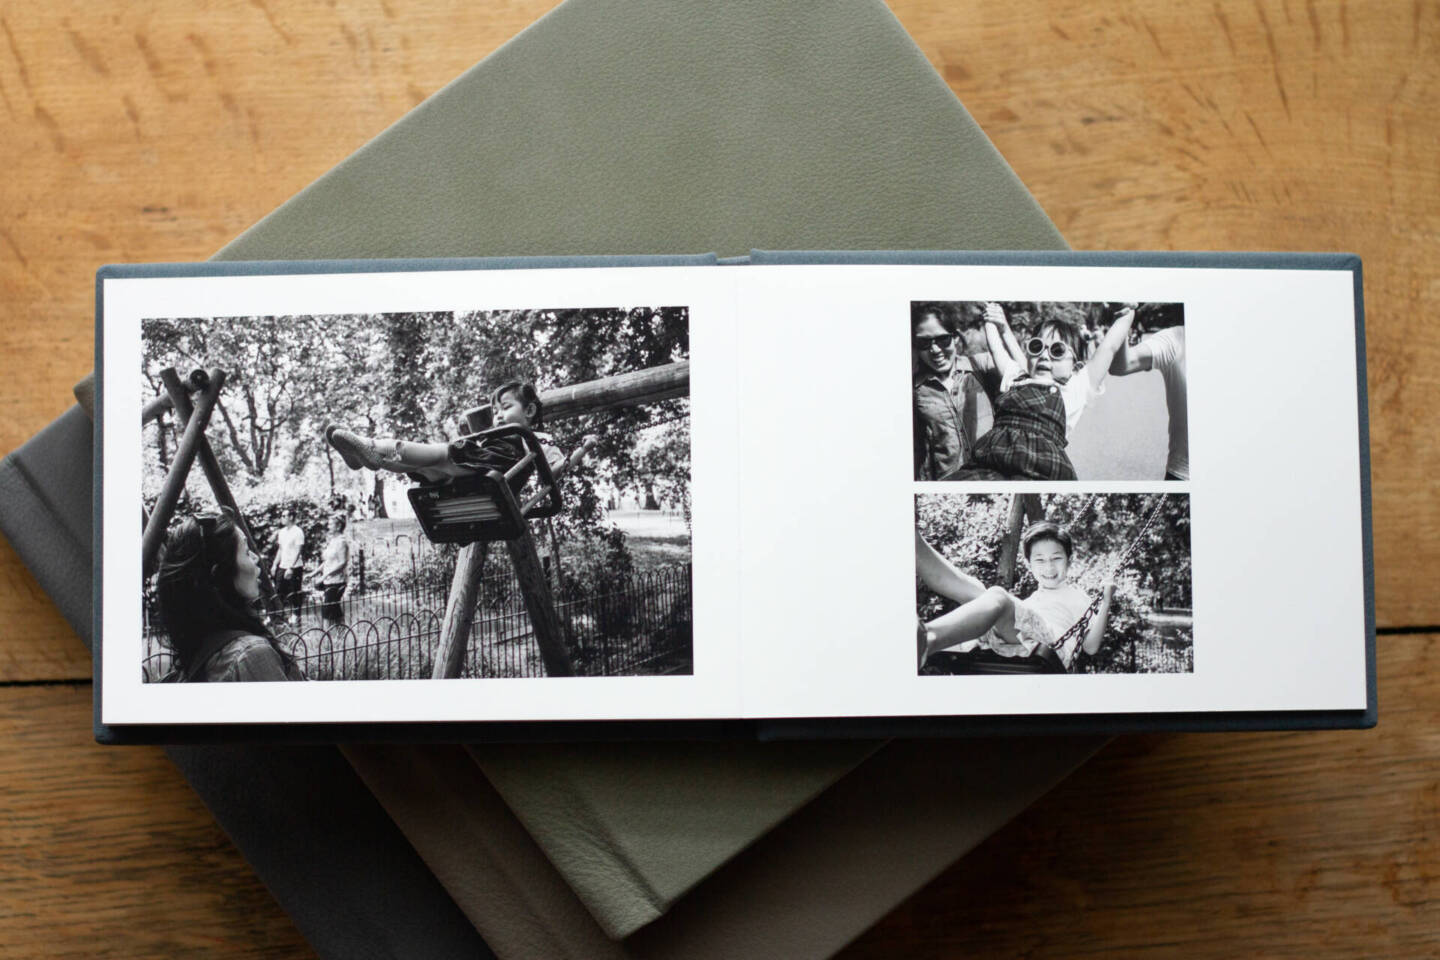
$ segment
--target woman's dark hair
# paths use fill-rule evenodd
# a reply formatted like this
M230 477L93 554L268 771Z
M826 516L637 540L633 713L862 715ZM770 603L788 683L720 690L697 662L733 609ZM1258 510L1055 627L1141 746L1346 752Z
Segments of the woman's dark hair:
M954 310L950 304L942 302L924 301L914 301L911 305L911 336L927 316L934 316L946 332L952 334L957 334L959 329Z
M330 517L330 523L334 524L338 522L340 530L343 532L347 526L347 519L344 513L335 512Z
M211 646L217 634L236 630L271 639L269 629L235 589L237 538L243 536L230 510L223 510L219 515L183 520L169 532L159 558L156 586L161 621L182 672L197 668L217 649Z
M1024 530L1021 540L1024 558L1029 561L1032 547L1039 542L1048 540L1057 543L1064 551L1068 561L1073 555L1073 541L1067 530L1052 521L1045 520L1033 523Z
M541 427L543 423L543 405L533 384L528 381L512 380L501 385L492 392L491 399L492 406L498 406L501 399L506 393L514 392L523 407L534 406L536 410L535 416L530 418L532 427Z

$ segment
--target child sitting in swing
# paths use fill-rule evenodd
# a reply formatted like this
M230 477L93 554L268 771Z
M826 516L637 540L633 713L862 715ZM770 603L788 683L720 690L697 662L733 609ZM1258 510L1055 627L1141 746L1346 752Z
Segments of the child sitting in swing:
M1001 307L994 302L986 304L985 331L990 352L1002 376L1000 397L995 401L993 428L974 445L964 465L943 480L1074 480L1078 478L1066 450L1068 437L1089 402L1101 392L1101 386L1117 350L1126 343L1134 316L1134 304L1126 304L1096 347L1088 363L1080 360L1081 338L1078 326L1056 318L1042 322L1022 350Z
M464 438L447 443L420 442L390 438L368 438L334 425L325 428L325 437L351 469L385 470L408 474L428 482L438 482L492 470L504 473L525 457L525 446L518 436ZM537 439L552 470L557 470L568 461L549 435L539 430L543 423L543 405L532 383L517 380L505 383L494 391L490 398L495 425L512 425L530 429Z
M997 586L986 588L979 580L958 570L916 532L917 568L921 579L931 590L961 605L927 623L921 623L918 633L918 668L922 670L931 654L941 650L1007 658L1041 656L1056 660L1065 655L1057 646L1088 611L1094 598L1067 579L1074 544L1067 530L1048 520L1030 524L1021 537L1023 556L1039 587L1024 600ZM1099 651L1107 624L1114 587L1108 583L1080 646L1088 655Z

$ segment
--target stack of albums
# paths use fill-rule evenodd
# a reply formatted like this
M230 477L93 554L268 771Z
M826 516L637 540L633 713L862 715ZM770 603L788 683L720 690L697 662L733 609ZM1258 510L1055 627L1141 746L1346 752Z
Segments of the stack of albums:
M106 743L221 738L775 737L1367 726L1376 720L1360 262L1351 256L1244 254L753 254L749 257L107 266L97 277L96 733Z

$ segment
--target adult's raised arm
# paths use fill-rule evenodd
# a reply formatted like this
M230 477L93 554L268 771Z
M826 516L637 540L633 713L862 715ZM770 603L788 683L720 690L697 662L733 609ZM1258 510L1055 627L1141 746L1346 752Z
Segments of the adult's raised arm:
M1154 360L1153 348L1147 340L1131 345L1128 336L1118 347L1110 363L1108 372L1112 375L1121 376L1152 369Z
M1023 370L1017 357L1012 355L1010 345L1005 342L1005 334L1008 333L1012 342L1016 340L1002 308L997 303L991 302L986 304L984 320L986 340L993 360L1001 376L1001 382L1006 383ZM1013 344L1018 352L1018 341Z
M1127 343L1130 331L1135 315L1135 304L1126 304L1109 329L1084 368L1090 379L1092 387L1098 389L1107 374L1114 359L1121 346Z

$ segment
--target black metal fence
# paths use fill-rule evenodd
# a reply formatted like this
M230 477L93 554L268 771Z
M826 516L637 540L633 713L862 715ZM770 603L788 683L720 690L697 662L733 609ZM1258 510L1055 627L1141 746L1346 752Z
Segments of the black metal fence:
M276 644L294 657L310 680L430 678L445 612L448 588L417 581L403 588L347 596L327 608L316 595L305 594L297 608L283 604L269 616ZM555 604L578 675L589 677L693 673L693 605L691 567L687 564L630 576L606 591L576 596ZM517 581L509 570L483 579L461 677L542 677L546 673ZM144 679L151 683L172 675L173 659L147 602Z
M1194 673L1193 620L1188 609L1173 612L1152 612L1148 618L1148 629L1141 638L1134 637L1115 643L1107 642L1094 656L1082 656L1075 662L1075 673Z

